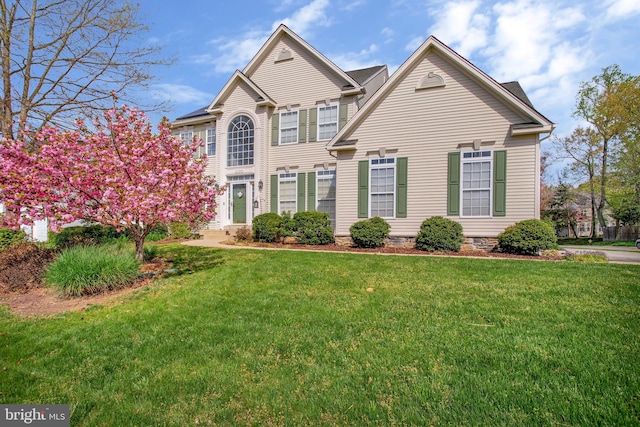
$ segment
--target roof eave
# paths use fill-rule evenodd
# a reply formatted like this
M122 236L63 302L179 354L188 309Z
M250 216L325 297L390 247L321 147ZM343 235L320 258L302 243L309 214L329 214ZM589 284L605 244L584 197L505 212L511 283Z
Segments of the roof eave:
M194 117L190 118L177 120L171 123L171 128L176 129L184 126L188 126L200 124L215 121L217 117L210 115L204 115L202 116Z
M536 126L523 126L523 127L516 125L511 125L511 136L515 136L546 133L551 133L554 128L554 124L540 124Z

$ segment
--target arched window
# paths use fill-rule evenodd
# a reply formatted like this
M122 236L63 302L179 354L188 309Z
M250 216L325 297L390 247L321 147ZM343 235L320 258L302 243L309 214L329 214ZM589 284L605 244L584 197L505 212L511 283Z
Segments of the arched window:
M227 139L228 143L227 160L227 165L232 166L253 165L254 161L254 126L252 121L248 116L241 115L234 118L229 125Z

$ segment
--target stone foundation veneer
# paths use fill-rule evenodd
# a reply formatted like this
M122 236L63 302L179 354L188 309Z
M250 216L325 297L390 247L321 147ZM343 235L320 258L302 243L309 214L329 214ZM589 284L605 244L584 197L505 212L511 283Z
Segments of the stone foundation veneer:
M498 242L496 238L490 237L466 237L462 245L461 250L462 251L483 250L484 251L490 252L497 246ZM413 248L415 245L415 237L392 236L384 241L385 246ZM353 244L352 240L350 236L335 236L335 241L337 245L344 246L349 246Z

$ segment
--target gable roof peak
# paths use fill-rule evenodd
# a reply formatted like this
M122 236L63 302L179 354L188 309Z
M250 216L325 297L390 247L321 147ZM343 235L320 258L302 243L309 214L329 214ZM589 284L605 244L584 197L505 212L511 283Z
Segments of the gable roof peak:
M464 73L469 76L496 96L503 102L531 119L531 123L535 123L535 128L532 132L527 129L521 131L521 133L528 132L544 133L552 131L555 125L547 118L540 113L527 102L499 83L472 63L431 34L390 77L363 107L357 111L351 119L329 142L325 148L331 150L350 135L390 93L403 80L417 67L431 49L434 49ZM510 86L515 90L515 85Z
M228 96L235 86L236 81L240 80L246 84L255 92L257 96L255 100L258 105L263 105L275 107L277 103L270 97L256 84L248 77L243 72L236 70L219 93L210 104L206 111L209 113L214 113L219 112L220 108L223 104L223 100Z
M247 76L251 76L255 70L265 59L267 55L275 49L276 45L285 35L289 37L310 53L330 70L345 81L344 88L350 94L360 93L364 91L362 85L298 35L283 23L280 23L271 35L241 72Z

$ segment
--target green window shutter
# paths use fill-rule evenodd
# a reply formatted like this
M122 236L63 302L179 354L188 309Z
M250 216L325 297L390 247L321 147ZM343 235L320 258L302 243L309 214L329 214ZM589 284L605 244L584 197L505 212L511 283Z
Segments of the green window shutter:
M367 218L369 214L368 209L368 200L369 161L367 160L363 160L358 162L358 218Z
M313 211L317 210L316 201L316 172L309 172L308 175L307 199L307 208L309 211Z
M397 158L396 179L396 218L407 218L407 175L408 173L407 168L408 158L404 157L400 158Z
M307 110L299 110L298 113L299 122L298 127L298 143L305 143L306 141L307 116Z
M507 165L506 160L507 153L504 149L500 151L494 151L493 192L493 216L506 216L506 169Z
M272 126L271 141L271 145L276 147L279 143L279 113L274 113L272 116Z
M346 123L347 122L348 112L348 105L346 104L341 104L339 105L338 126L338 130L342 129Z
M309 130L309 142L313 142L317 141L317 108L311 108L313 109L309 109L309 118L308 122Z
M298 173L297 176L297 212L301 212L305 210L305 173Z
M278 175L270 175L270 211L278 214Z
M460 215L460 209L460 152L450 152L448 155L448 176L447 199L447 215Z

